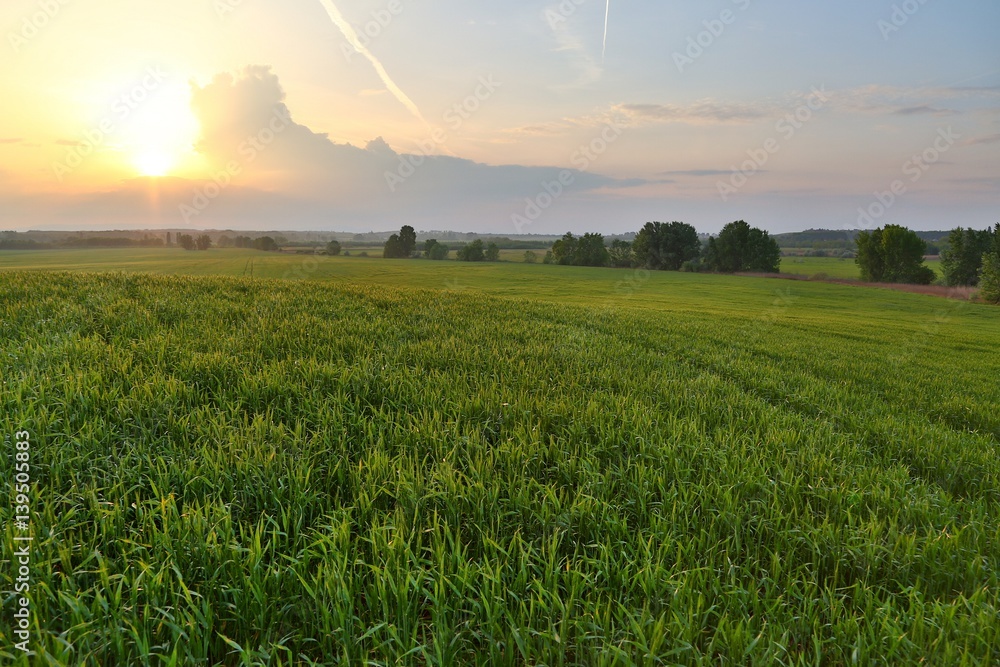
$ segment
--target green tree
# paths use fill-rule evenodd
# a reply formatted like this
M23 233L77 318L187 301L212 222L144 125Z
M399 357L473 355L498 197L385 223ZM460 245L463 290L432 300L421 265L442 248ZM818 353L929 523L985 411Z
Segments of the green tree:
M410 255L406 252L398 234L392 234L385 243L383 249L383 257L387 259L392 259L405 258Z
M530 251L525 251L523 259L524 263L532 264L537 263L538 257L536 253L529 250Z
M610 260L609 252L605 244L603 235L596 233L588 233L581 237L576 237L568 231L563 237L554 243L546 262L565 265L584 266L607 266Z
M631 268L634 264L635 260L632 243L619 239L613 241L609 250L609 261L611 266L618 268Z
M212 247L212 241L210 236L202 234L198 237L195 242L197 250L202 251L206 251Z
M610 261L610 255L605 243L603 235L596 233L587 233L579 240L572 263L577 266L603 267L608 265Z
M563 237L555 242L551 250L551 263L566 265L572 264L577 252L578 239L571 233L567 232Z
M412 256L416 249L416 234L414 228L408 225L403 225L398 236L403 253L402 257L408 257Z
M981 272L979 280L979 295L985 302L996 304L1000 304L1000 252L991 252L984 255L983 259Z
M696 228L685 223L675 221L667 224L659 222L648 222L637 235L632 247L636 262L641 266L651 270L679 270L683 263L699 257L702 251L701 243Z
M339 256L342 251L342 246L340 242L336 240L331 240L326 246L326 254L332 256Z
M482 262L485 258L484 245L482 239L477 239L457 250L457 256L460 261L477 262Z
M265 236L254 239L251 246L255 249L267 252L274 252L280 249L276 240L269 236Z
M196 246L196 243L194 239L191 235L183 234L177 235L177 241L178 245L185 250L190 251L195 250Z
M434 239L430 239L424 243L424 256L431 260L446 260L450 251L448 247Z
M993 242L992 247L983 255L982 266L979 279L979 296L989 303L1000 304L1000 223L997 223L992 232Z
M723 273L747 272L764 273L776 273L780 272L781 252L777 242L766 231L753 227L741 220L726 225L717 238L711 236L703 254L704 263L708 270Z
M941 265L945 283L949 286L973 286L978 283L979 273L982 266L984 254L990 251L994 242L994 232L990 229L979 231L970 228L966 230L960 227L951 231L947 240L947 247L941 251Z
M887 225L872 232L859 232L856 241L858 251L856 261L860 269L862 280L869 282L929 284L936 278L934 272L924 264L924 255L926 251L926 243L913 231L899 225Z
M498 262L499 258L500 250L498 245L494 242L490 242L487 246L485 252L485 260L489 262Z

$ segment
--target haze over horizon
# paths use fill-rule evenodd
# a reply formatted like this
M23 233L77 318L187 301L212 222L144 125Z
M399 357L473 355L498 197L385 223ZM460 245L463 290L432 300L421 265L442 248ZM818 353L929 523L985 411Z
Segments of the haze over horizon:
M647 220L683 220L710 234L736 218L776 233L814 228L849 229L894 223L920 230L989 226L998 220L1000 137L1000 6L983 0L868 0L821 6L751 0L715 0L690 6L572 0L477 6L450 0L432 5L401 1L176 0L168 6L109 0L98 6L64 0L10 0L0 10L0 84L9 102L0 109L0 229L151 228L354 231L415 227L508 234L635 231Z

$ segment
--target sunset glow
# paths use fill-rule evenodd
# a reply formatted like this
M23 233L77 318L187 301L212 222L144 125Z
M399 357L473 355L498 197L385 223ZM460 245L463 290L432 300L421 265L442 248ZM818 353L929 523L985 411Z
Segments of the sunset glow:
M894 14L894 3L853 0L828 7L718 0L707 5L516 2L517 11L455 2L427 5L379 0L272 3L181 1L163 5L116 0L99 3L52 3L51 17L33 0L10 0L0 10L9 48L0 50L0 81L6 101L0 110L0 222L11 230L59 224L64 217L95 224L144 225L141 211L129 209L131 177L174 177L161 195L179 223L223 227L235 224L381 229L405 213L418 224L525 233L629 229L648 219L682 219L710 232L739 217L776 231L809 227L849 228L899 179L907 188L876 222L935 228L959 204L972 227L992 223L1000 185L994 172L1000 150L1000 76L994 28L1000 24L1000 6L981 0L916 4L912 14ZM932 149L941 132L956 139L912 180L904 166ZM189 215L192 199L224 182L212 205ZM548 191L566 169L568 182L548 206Z

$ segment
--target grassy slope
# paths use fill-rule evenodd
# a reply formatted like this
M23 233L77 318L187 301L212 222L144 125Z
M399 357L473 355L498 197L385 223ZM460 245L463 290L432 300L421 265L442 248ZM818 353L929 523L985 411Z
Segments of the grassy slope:
M191 253L176 249L90 249L86 250L26 251L0 251L0 270L121 271L176 275L217 275L242 276L252 269L254 277L316 280L357 281L394 286L401 285L447 290L480 289L509 296L552 297L591 305L595 302L616 304L627 298L631 301L651 300L659 306L673 301L661 294L656 286L678 281L688 285L710 284L740 287L746 284L745 279L716 276L670 276L623 270L527 265L517 262L494 264L471 264L455 262L389 261L373 257L343 257L335 258L276 254L234 249ZM853 261L830 258L783 258L783 272L810 275L826 272L831 278L858 278L858 271ZM696 290L679 294L680 298L701 298ZM856 298L864 309L865 296ZM788 289L783 284L772 289Z
M63 662L142 664L136 656L152 653L236 664L232 641L259 662L343 661L625 664L636 662L811 664L873 663L987 664L997 658L1000 581L1000 414L1000 327L996 309L921 296L814 283L535 266L481 266L348 259L325 261L311 276L333 282L0 273L0 355L6 360L0 418L4 434L27 425L37 441L36 637ZM232 270L242 259L221 254L214 270ZM255 271L276 275L288 269L274 258ZM10 562L4 562L0 586L10 591ZM164 273L191 269L164 262Z

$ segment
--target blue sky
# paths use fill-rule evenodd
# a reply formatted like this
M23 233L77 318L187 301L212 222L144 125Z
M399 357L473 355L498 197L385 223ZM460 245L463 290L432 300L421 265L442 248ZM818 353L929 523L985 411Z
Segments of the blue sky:
M0 225L6 228L107 226L390 229L404 216L417 226L507 233L618 232L637 229L647 220L684 220L709 233L738 218L776 232L816 227L847 228L894 223L921 229L990 225L1000 217L1000 3L972 0L802 2L754 0L687 2L611 1L606 54L602 55L606 2L340 0L178 0L170 5L114 0L95 5L69 2L42 22L38 0L11 0L0 11L7 43L0 53L0 82L13 102L0 109ZM123 91L133 91L152 66L165 75L90 151L86 139L113 111ZM240 147L264 130L278 106L286 112L286 128L249 157Z

